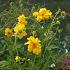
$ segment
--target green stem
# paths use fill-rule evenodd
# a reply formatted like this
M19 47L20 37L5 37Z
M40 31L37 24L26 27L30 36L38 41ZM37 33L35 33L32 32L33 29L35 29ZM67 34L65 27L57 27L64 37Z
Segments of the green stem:
M55 20L57 16L60 12L60 11L59 9L56 13L56 14L53 19L51 23L50 28L48 29L47 36L49 32L52 28ZM48 45L48 47L51 43L57 32L57 30L54 35ZM43 57L44 57L47 47L46 46L44 53Z
M15 38L14 47L16 47L16 50L18 56L18 50L16 45L17 43L17 38L15 33Z
M35 63L36 58L36 54L33 62L34 63ZM31 70L33 70L33 66L34 64L32 64Z
M15 36L15 40L14 44L16 47L16 33Z
M56 31L52 38L45 49L43 56L44 59L45 53L47 49L50 45L53 39L57 33L57 31Z

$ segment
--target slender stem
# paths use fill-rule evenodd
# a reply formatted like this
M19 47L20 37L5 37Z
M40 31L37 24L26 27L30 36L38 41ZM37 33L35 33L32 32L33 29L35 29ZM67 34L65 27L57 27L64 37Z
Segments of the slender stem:
M35 64L36 56L35 54L34 62Z
M43 56L43 59L45 54L45 53L47 49L50 45L53 39L57 33L58 29L57 27L57 29L50 41L45 49Z
M18 54L18 52L16 44L17 42L17 38L15 33L15 40L14 45L16 48L17 56Z
M16 47L16 33L15 36L15 40L14 44Z
M35 63L36 58L36 54L33 62L34 63ZM33 70L33 66L34 64L32 64L31 70Z

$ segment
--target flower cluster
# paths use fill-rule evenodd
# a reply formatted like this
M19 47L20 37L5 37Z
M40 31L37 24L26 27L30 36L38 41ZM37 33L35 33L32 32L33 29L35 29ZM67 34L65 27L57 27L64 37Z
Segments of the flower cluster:
M20 39L27 35L26 30L25 32L26 28L25 26L27 23L26 19L25 21L25 17L26 16L22 15L18 17L18 24L16 24L16 26L14 28L14 32L13 34L13 30L9 28L6 28L5 31L5 35L9 36L13 36L12 35L14 36L16 33L16 36Z
M5 35L9 36L13 36L11 35L16 36L20 39L22 38L24 38L22 37L27 35L27 34L25 30L26 30L26 26L27 22L25 19L25 17L26 16L22 15L18 17L18 25L17 23L13 29L13 32L12 29L8 28L5 29ZM40 42L41 42L39 39L34 37L35 36L29 36L31 37L27 38L28 42L25 43L25 45L28 44L28 51L33 53L37 55L39 55L41 52L41 46ZM16 62L20 61L20 57L18 56L17 55L15 59L16 61Z
M32 36L31 35L28 39L27 37L28 42L25 43L25 45L28 44L28 50L29 52L33 52L34 54L39 55L41 52L41 46L40 42L41 42L39 39Z
M33 15L34 16L35 16L37 21L39 21L39 22L43 20L48 19L52 16L52 12L51 11L46 9L47 8L41 8L38 12L34 12Z
M70 56L65 56L64 58L64 54L69 54L66 48L66 52L64 47L64 50L59 47L60 46L66 46L66 42L65 37L62 41L60 38L61 38L61 34L63 30L63 28L61 28L61 22L63 21L59 21L65 18L65 16L69 15L70 13L67 13L64 11L61 12L61 9L57 9L59 10L53 14L50 9L44 8L40 8L41 5L39 6L31 2L32 1L28 0L28 2L24 2L26 4L28 4L28 6L32 6L34 4L34 6L28 9L27 7L25 8L24 8L22 3L23 3L23 0L18 0L18 1L15 6L14 4L15 4L14 2L10 4L11 8L6 11L6 10L2 12L4 18L1 18L2 16L2 14L0 18L0 24L1 22L0 29L1 33L0 34L0 56L2 60L0 60L0 69L3 70L33 70L48 70L53 69L53 70L57 69L55 70L60 70L60 67L62 68L63 69L67 68L70 64ZM16 19L15 17L20 13L24 13L29 16L26 17L24 14L19 15ZM58 58L56 61L56 57L57 59L60 54L61 61L59 60L58 62ZM15 16L12 15L13 13L16 13ZM36 9L38 8L38 10L36 11L33 10ZM2 32L2 30L4 32L4 36ZM7 22L11 24L6 24L4 23L8 23ZM40 24L35 24L37 23L42 23ZM17 4L19 4L18 8L17 5ZM14 23L13 25L10 23ZM15 10L15 11L12 10L16 9ZM9 18L9 19L6 18L10 17ZM6 60L3 59L7 58L6 59ZM3 23L4 25L1 24ZM5 14L3 13L5 12ZM13 12L12 14L11 13L12 12ZM4 21L2 20L4 19ZM57 66L61 66L59 67ZM15 21L16 20L18 21ZM59 51L56 51L57 50ZM61 64L58 64L59 63Z
M25 26L27 23L26 19L25 21L25 17L26 16L22 15L18 17L18 24L16 24L15 28L14 26L14 31L16 35L17 33L17 37L20 39L27 35L26 30L25 32L26 28Z

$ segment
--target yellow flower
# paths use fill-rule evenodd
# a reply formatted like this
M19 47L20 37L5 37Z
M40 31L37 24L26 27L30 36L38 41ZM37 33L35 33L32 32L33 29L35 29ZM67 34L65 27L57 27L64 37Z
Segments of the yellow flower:
M41 53L41 47L35 47L37 48L33 49L33 53L37 55Z
M32 45L28 45L28 49L26 49L30 52L32 52L34 48Z
M27 22L24 15L20 15L18 18L18 24L16 24L15 28L14 26L14 31L17 36L19 39L24 38L22 37L27 35L28 34L24 31L26 30L25 24L26 26Z
M18 62L22 59L18 56L16 56L15 59L16 62Z
M22 30L25 30L25 28L26 30L25 25L21 24L17 24L14 28L14 32L17 33Z
M17 35L19 39L20 39L27 35L27 33L26 32L21 30L21 31L18 32Z
M52 14L52 12L51 11L46 9L47 8L41 8L39 11L40 17L41 15L43 19L49 19L49 18Z
M27 37L28 42L25 43L25 45L28 44L28 50L29 52L33 52L34 54L39 55L41 52L41 46L40 42L41 42L39 39L32 36L31 35L28 39Z
M41 20L43 20L42 16L40 16L38 15L36 19L39 23Z
M8 28L6 28L5 31L5 35L8 36L12 36L13 34L13 33L12 29Z
M43 20L49 19L52 15L52 12L51 11L46 9L47 8L41 8L38 12L34 12L33 15L34 16L36 17L37 21L39 21L39 22Z
M27 22L24 15L20 15L18 18L18 24L22 24L26 25L27 23Z
M37 17L38 16L38 12L34 12L33 15L33 16Z

